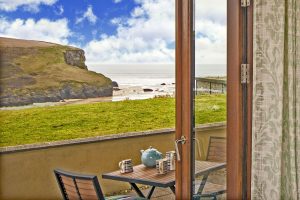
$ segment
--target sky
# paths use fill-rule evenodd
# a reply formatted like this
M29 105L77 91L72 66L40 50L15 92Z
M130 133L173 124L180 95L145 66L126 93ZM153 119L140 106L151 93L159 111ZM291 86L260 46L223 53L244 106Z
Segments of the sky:
M0 0L0 37L6 37L37 40L45 41L74 46L84 49L86 56L87 64L115 64L146 63L175 63L175 0ZM201 64L226 64L226 0L195 0L196 4L195 29L196 63Z

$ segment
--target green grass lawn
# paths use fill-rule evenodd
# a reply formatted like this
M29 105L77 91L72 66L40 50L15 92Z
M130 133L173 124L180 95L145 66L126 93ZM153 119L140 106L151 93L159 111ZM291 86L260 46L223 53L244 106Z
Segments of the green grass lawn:
M136 131L151 130L174 127L175 123L175 98L158 98L143 100L112 102L104 102L91 104L77 105L70 105L38 108L10 111L0 111L0 147L9 146L62 140L88 137ZM226 95L201 95L196 98L196 123L199 124L226 121Z

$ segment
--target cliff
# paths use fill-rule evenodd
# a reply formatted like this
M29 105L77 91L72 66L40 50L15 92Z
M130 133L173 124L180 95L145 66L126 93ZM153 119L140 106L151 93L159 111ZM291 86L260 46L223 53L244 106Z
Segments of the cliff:
M0 37L0 106L16 106L44 102L56 102L64 99L85 98L108 96L112 96L112 81L108 78L101 74L88 70L85 61L84 51L80 49L73 47L44 42L3 38Z

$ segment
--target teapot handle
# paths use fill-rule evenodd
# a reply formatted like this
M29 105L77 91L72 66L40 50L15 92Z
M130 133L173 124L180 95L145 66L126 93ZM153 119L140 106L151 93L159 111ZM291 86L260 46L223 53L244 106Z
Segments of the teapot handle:
M145 150L140 150L141 155L144 151Z

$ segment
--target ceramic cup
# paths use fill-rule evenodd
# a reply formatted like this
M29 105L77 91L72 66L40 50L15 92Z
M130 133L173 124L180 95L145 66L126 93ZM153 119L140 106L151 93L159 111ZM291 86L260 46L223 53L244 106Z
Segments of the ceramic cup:
M174 151L169 151L167 152L166 153L166 157L168 160L168 166L170 171L171 171L175 170L176 160L176 152Z
M122 173L126 173L133 172L132 160L130 159L125 159L127 160L123 160L119 162L119 166L121 174Z
M160 174L166 174L168 171L168 159L165 158L163 159L156 160L156 165L157 173Z

